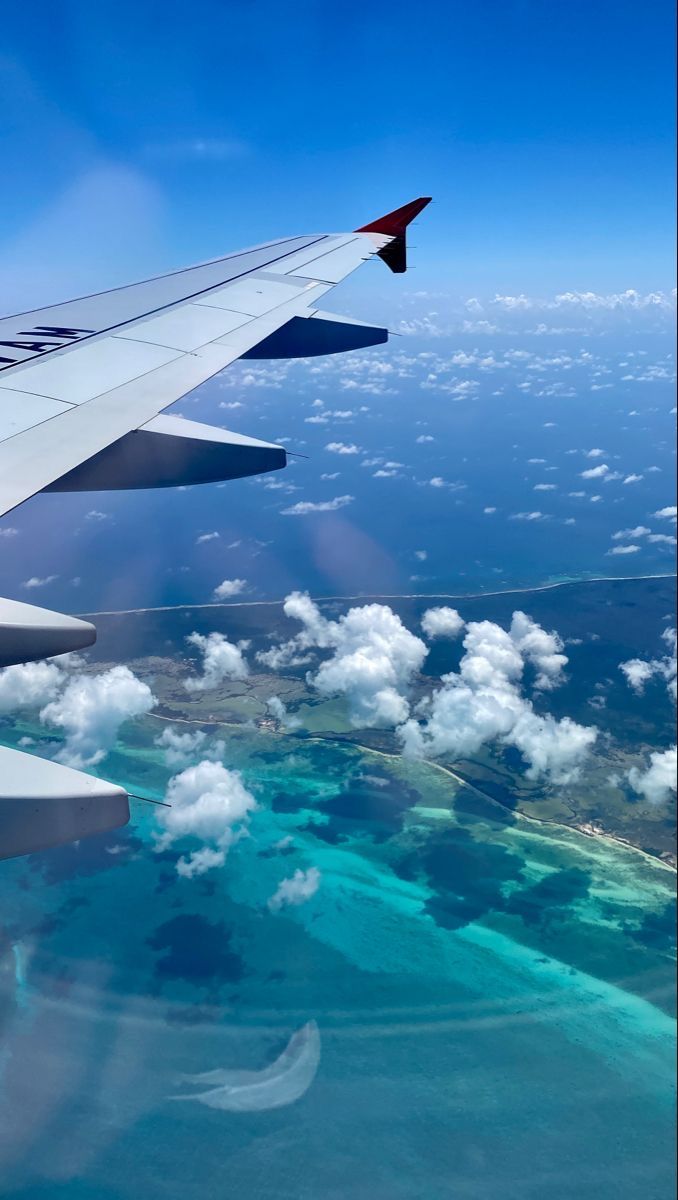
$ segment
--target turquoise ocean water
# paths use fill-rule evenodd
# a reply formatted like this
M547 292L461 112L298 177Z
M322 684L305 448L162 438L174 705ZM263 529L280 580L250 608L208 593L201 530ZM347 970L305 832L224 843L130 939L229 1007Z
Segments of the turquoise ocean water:
M663 1200L671 1195L673 1039L672 871L637 851L509 814L435 769L337 745L244 730L228 737L228 758L260 800L247 837L231 848L225 868L192 880L178 878L174 865L183 848L153 853L157 809L137 805L131 827L113 835L3 865L0 881L0 1167L4 1194L18 1200L237 1197L241 1200L361 1197L418 1200L566 1197ZM150 719L106 762L108 776L160 797L169 774L152 742L159 726ZM313 865L322 873L318 893L302 906L272 913L266 903L282 879ZM217 1109L183 1096L196 1090L179 1077L218 1070L248 1086ZM296 1031L303 1030L298 1060L289 1073L272 1066Z

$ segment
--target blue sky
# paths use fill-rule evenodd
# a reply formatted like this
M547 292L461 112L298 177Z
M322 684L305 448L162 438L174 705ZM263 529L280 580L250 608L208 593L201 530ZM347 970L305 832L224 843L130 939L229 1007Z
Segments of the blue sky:
M68 2L10 7L3 17L4 50L0 62L4 113L3 174L7 183L0 225L0 279L9 309L120 281L285 234L352 227L421 192L435 197L414 262L418 277L466 292L655 289L672 285L673 104L672 7L666 0L638 3L525 0L467 4L438 0L410 12L393 3L213 2L159 4Z

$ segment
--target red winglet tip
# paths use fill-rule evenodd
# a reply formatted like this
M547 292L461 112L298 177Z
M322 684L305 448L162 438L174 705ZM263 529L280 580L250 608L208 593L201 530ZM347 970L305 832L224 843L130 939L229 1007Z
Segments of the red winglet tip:
M395 237L400 236L404 233L407 227L430 202L432 197L420 197L364 226L354 232L373 232Z

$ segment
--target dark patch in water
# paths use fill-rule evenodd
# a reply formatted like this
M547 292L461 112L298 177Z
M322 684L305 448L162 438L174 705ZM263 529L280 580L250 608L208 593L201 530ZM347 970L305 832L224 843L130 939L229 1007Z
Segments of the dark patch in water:
M501 846L474 838L468 830L454 827L431 839L423 848L410 854L395 868L402 877L411 878L423 874L435 892L424 908L442 928L456 929L480 918L487 913L504 907L502 884L510 880L520 879L524 860Z
M73 896L65 900L54 912L43 917L34 930L35 934L45 936L63 929L69 925L70 919L78 909L91 906L91 901L83 896Z
M543 924L555 917L564 917L566 909L577 900L584 899L588 894L592 878L589 873L578 868L564 868L547 876L531 887L514 892L505 902L505 910L521 917L526 924Z
M316 806L316 810L329 818L326 824L309 826L308 829L322 839L332 844L345 840L367 835L376 843L382 843L402 831L404 814L420 801L421 797L416 789L406 786L393 776L371 772L371 781L362 774L351 776L343 789L324 799Z
M155 963L155 974L161 979L182 979L200 986L216 986L239 981L246 972L243 960L238 954L230 950L231 934L225 923L211 923L199 915L182 914L161 925L147 940L147 944L156 951L168 951Z
M677 903L675 897L658 912L649 913L644 919L639 929L633 932L633 937L646 946L661 949L668 949L676 945L676 933Z
M311 792L297 793L281 791L275 794L271 801L271 808L273 812L280 813L296 813L303 809L307 809L314 806L313 803L317 793Z

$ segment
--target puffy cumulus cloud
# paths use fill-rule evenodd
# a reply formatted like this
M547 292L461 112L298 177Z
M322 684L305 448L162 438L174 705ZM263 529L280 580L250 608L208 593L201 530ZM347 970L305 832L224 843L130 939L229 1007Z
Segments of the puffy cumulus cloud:
M204 544L210 541L215 540L220 538L220 534L214 530L213 532L205 533L198 536L196 540L196 545Z
M64 675L55 662L40 661L31 663L12 665L0 670L0 716L26 708L34 708L45 705L56 696L64 681Z
M344 507L353 502L354 497L350 495L344 495L327 501L314 502L308 501L300 501L291 506L281 510L281 515L290 516L303 516L318 512L332 512Z
M340 455L356 455L362 452L361 448L355 444L348 444L341 442L330 442L325 447L326 450Z
M620 664L620 669L626 677L629 686L639 694L643 693L646 684L653 678L665 679L667 690L675 702L677 695L677 631L673 628L667 628L662 632L662 637L668 648L668 654L662 657L649 660L635 659L628 660Z
M675 745L663 752L651 752L650 757L650 766L644 771L636 767L631 768L627 774L628 779L633 789L651 804L661 804L667 802L676 792L677 748Z
M465 623L457 610L446 606L442 606L426 610L421 619L421 626L426 636L432 639L437 637L456 638L463 628Z
M304 871L298 868L292 877L283 879L274 893L268 900L268 907L272 912L276 912L285 907L302 905L308 901L318 890L321 878L321 874L317 867L311 867Z
M221 600L227 599L242 593L247 585L246 580L240 579L226 579L214 589L213 595L216 599Z
M591 479L604 478L610 473L610 469L608 465L603 463L595 467L587 469L580 473L582 479Z
M58 575L53 574L48 576L42 577L33 576L22 582L21 586L26 589L31 590L44 587L57 580L58 579Z
M649 528L642 525L637 526L616 531L612 536L613 541L633 540L647 535L651 532Z
M533 779L546 775L553 783L563 785L573 781L579 776L581 764L598 736L595 728L582 726L568 717L557 720L551 715L541 716L531 711L525 711L521 715L507 740L517 747L530 764L526 774Z
M254 796L245 787L239 772L226 769L221 763L204 760L172 777L167 788L166 801L171 807L161 810L159 817L162 830L156 837L156 850L164 851L177 841L187 838L198 839L205 844L177 862L177 872L184 877L191 877L223 864L230 846L246 833L251 814L257 806Z
M536 668L536 676L534 685L537 690L551 690L561 682L564 668L569 660L563 653L563 643L556 631L548 632L526 614L521 611L515 611L512 618L510 637L521 655Z
M288 642L258 656L269 666L293 665L312 649L331 650L331 656L323 662L315 673L308 673L308 682L324 695L345 695L348 701L351 720L355 725L388 726L400 724L407 718L409 707L404 695L415 672L420 669L428 651L423 641L411 633L388 606L373 604L351 608L336 621L326 619L307 594L296 592L285 598L284 614L302 623L303 629Z
M226 679L244 679L249 675L249 669L242 651L247 648L248 642L233 644L222 633L214 632L204 636L194 631L186 639L190 644L195 646L201 651L203 658L203 673L201 677L189 677L184 684L187 690L194 692L206 691L217 687Z
M204 747L208 736L201 730L183 732L170 725L165 728L160 736L155 739L155 745L164 749L164 756L165 764L172 769L177 769L188 766L199 754L212 761L217 761L223 758L225 751L225 744L223 740L218 739L212 742L208 749Z
M463 645L465 650L458 673L443 675L439 689L421 703L417 712L421 720L409 719L398 731L406 754L418 757L448 755L456 759L477 753L484 744L495 741L516 747L528 762L528 775L534 778L545 776L557 784L567 784L577 777L584 757L596 739L597 729L580 726L568 718L558 721L550 715L542 716L536 713L529 698L522 695L521 686L525 666L529 661L537 671L535 686L550 688L559 683L567 658L559 652L563 646L556 634L549 634L523 613L515 612L510 632L489 621L469 623Z
M115 743L120 727L127 719L147 713L156 702L149 686L140 680L126 666L116 666L101 674L76 676L70 679L62 693L41 709L40 718L44 724L63 729L66 734L65 743L56 756L56 760L76 768L95 765L103 759Z
M634 554L640 551L641 547L637 544L629 544L617 545L613 547L605 553L609 556L621 556Z
M159 737L155 739L154 744L164 750L164 756L165 764L172 769L187 766L201 749L206 739L206 733L200 730L181 732L173 726L167 726Z
M677 506L666 506L656 511L652 514L655 518L671 520L675 522L677 518L678 510Z
M633 289L627 289L623 292L603 294L592 292L573 291L557 294L552 302L547 302L546 307L571 309L592 310L625 311L659 310L671 314L675 308L675 295L661 291L642 294Z
M267 708L271 715L287 730L292 730L300 727L301 721L297 718L289 715L285 704L279 696L273 694L267 701Z

